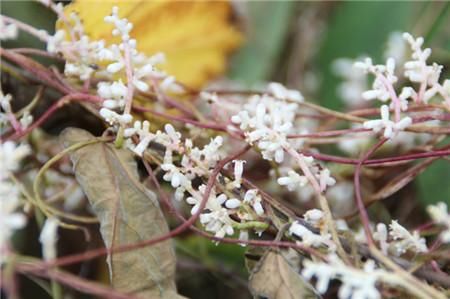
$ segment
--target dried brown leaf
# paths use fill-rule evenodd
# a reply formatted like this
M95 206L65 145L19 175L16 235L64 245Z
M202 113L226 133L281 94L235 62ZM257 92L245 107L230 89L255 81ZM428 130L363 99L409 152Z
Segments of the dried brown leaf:
M249 286L252 293L255 298L264 297L270 299L295 299L320 298L320 296L315 293L313 288L295 271L291 267L283 255L279 252L275 250L268 250L254 268L250 277Z
M148 240L168 233L168 227L154 193L146 190L138 180L137 166L131 152L125 149L117 149L111 144L99 142L84 147L71 153L70 157L73 163L76 177L87 197L100 223L100 228L103 239L108 248L137 243L144 240ZM177 294L174 280L175 268L175 256L171 240L167 240L151 246L120 253L115 253L108 257L108 263L112 285L118 290L135 294L143 298L160 298L169 299L182 297ZM80 129L69 128L62 132L61 137L65 147L96 138L88 132Z

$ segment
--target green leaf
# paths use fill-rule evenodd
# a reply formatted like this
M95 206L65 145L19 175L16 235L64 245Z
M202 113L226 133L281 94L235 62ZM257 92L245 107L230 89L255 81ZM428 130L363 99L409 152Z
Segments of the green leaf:
M265 2L256 1L254 2L248 2L244 4L248 10L249 17L247 21L247 39L246 43L233 58L229 75L233 79L249 84L269 79L269 77L276 65L284 45L289 25L289 21L293 15L294 11L295 2L287 1L273 2L269 1Z
M332 109L342 109L343 105L336 93L336 88L340 81L331 71L331 66L334 60L341 57L354 58L364 54L373 57L377 62L381 58L384 46L389 33L393 31L399 31L406 30L412 11L412 4L408 2L346 2L339 4L334 15L331 20L318 57L319 70L323 77L320 93L320 103Z
M421 202L425 205L434 204L440 201L450 204L450 161L441 159L433 162L423 173L419 175L417 179L417 183L419 187L419 193Z
M70 157L73 163L76 178L86 195L100 223L100 230L105 244L108 248L137 243L142 241L151 239L168 233L168 227L154 193L147 190L138 181L137 166L132 153L128 150L115 148L114 145L99 142L84 147L71 153ZM121 291L134 293L145 298L183 298L176 293L174 277L175 273L175 256L171 239L151 246L122 253L116 253L108 256L108 263L112 286ZM62 132L61 137L65 147L77 143L91 140L95 138L85 130L70 128Z

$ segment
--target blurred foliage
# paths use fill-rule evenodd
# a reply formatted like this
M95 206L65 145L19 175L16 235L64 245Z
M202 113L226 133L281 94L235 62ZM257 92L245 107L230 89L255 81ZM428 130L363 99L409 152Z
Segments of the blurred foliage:
M337 85L341 80L332 74L330 66L335 59L345 57L352 58L356 58L361 55L367 55L379 62L382 58L382 54L387 37L391 31L404 31L409 29L408 24L412 15L412 4L409 2L346 2L337 7L327 27L323 43L319 52L317 59L322 82L318 98L321 104L333 109L343 109L342 103L336 94L336 89Z
M447 160L437 160L428 167L422 174L418 176L417 180L417 184L419 188L419 195L418 197L422 203L427 204L434 204L440 201L450 203L450 162Z
M274 2L269 1L265 2L256 1L243 4L247 13L248 18L245 22L246 38L246 43L235 56L232 62L229 75L232 79L240 81L247 84L253 84L267 79L277 66L285 41L291 20L294 15L295 2L286 1Z
M42 5L34 1L7 1L2 0L0 8L2 14L12 17L31 25L36 28L44 29L50 33L54 33L54 26L56 19L54 14ZM18 39L14 40L2 41L2 46L10 48L15 47L25 47L45 49L45 44L28 34L21 31Z

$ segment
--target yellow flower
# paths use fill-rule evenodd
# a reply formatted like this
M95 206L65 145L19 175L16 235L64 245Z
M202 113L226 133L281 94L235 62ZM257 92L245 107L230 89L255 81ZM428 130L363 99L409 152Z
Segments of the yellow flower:
M63 9L66 15L76 11L82 21L86 32L92 39L103 39L107 42L117 41L111 34L111 26L103 21L104 16L109 15L113 6L119 6L119 17L125 17L134 25L131 36L137 40L137 49L148 55L162 52L166 54L166 63L160 67L181 82L192 88L199 88L212 78L224 73L226 66L226 59L228 54L239 46L242 40L241 33L230 23L231 9L229 2L189 1L146 1L142 0L130 1L107 1L77 0Z

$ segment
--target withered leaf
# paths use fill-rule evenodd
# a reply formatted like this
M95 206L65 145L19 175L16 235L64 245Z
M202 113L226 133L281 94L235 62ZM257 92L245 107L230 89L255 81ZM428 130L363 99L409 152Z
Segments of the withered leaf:
M295 271L291 267L287 261L279 251L270 249L266 252L258 263L253 269L249 282L250 290L255 298L282 299L295 299L320 298L320 296L315 293L313 287L307 282Z
M99 142L81 148L70 154L76 178L86 195L100 223L100 231L107 248L136 243L166 234L168 230L168 226L158 204L155 194L144 188L138 179L137 165L131 152L125 149L117 149L111 144ZM159 298L170 299L183 297L177 294L174 280L175 268L175 255L171 241L167 240L154 245L121 253L115 253L108 257L108 261L111 283L118 290L135 294L142 298ZM61 133L61 138L65 147L96 138L86 131L80 129L68 128Z

